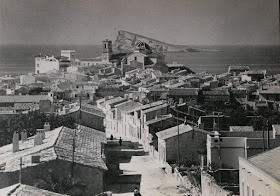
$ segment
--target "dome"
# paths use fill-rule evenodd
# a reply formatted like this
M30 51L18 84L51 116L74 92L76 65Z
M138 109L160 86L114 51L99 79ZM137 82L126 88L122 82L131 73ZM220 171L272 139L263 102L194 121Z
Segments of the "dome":
M136 49L141 50L151 50L150 46L146 43L142 41L138 43L137 43L135 47Z
M148 54L148 53L152 53L152 51L149 45L146 43L142 41L138 43L137 43L135 47L136 50L138 50L143 53Z

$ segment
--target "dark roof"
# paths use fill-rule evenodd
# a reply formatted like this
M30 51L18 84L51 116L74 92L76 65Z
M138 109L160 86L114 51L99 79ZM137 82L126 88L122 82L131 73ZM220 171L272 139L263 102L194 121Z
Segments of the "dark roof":
M229 95L229 91L225 89L226 90L215 90L207 91L203 91L203 95Z
M110 60L121 59L128 54L126 53L114 53L114 55L113 53L110 59Z
M193 96L198 95L198 93L199 89L197 88L171 88L168 93L168 95L180 95L189 96Z

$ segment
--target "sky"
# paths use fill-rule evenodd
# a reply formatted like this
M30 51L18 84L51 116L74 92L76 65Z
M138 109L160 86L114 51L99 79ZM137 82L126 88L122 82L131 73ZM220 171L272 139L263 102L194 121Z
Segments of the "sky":
M168 43L184 45L221 45L244 44L279 44L279 0L0 0L0 44L101 44L101 40L108 39L115 40L117 35L117 30L125 30L163 41Z

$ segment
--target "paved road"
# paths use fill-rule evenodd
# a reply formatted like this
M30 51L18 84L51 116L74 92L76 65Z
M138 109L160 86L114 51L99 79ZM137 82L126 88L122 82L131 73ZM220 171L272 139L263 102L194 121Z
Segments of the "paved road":
M109 170L106 176L106 190L113 191L113 195L132 196L134 188L136 187L140 189L140 193L144 196L168 196L191 195L186 192L184 188L180 187L176 188L177 182L171 174L166 174L165 171L158 167L157 162L153 160L153 158L145 153L142 147L139 143L126 140L124 140L121 148L119 145L118 140L112 140L114 141L109 141L107 147L108 151L107 157Z

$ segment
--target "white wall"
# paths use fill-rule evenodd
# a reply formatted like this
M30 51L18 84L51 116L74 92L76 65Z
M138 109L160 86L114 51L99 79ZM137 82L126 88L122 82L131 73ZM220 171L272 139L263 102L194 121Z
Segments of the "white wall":
M279 196L280 194L280 184L278 180L278 182L270 176L260 169L259 169L244 158L240 158L239 161L239 172L240 196L248 196L252 196L252 191L254 191L254 195L257 196ZM247 188L249 191L249 195L247 193Z
M44 73L49 71L52 70L59 70L59 61L52 56L53 57L36 57L35 60L35 72L36 74L40 73Z

